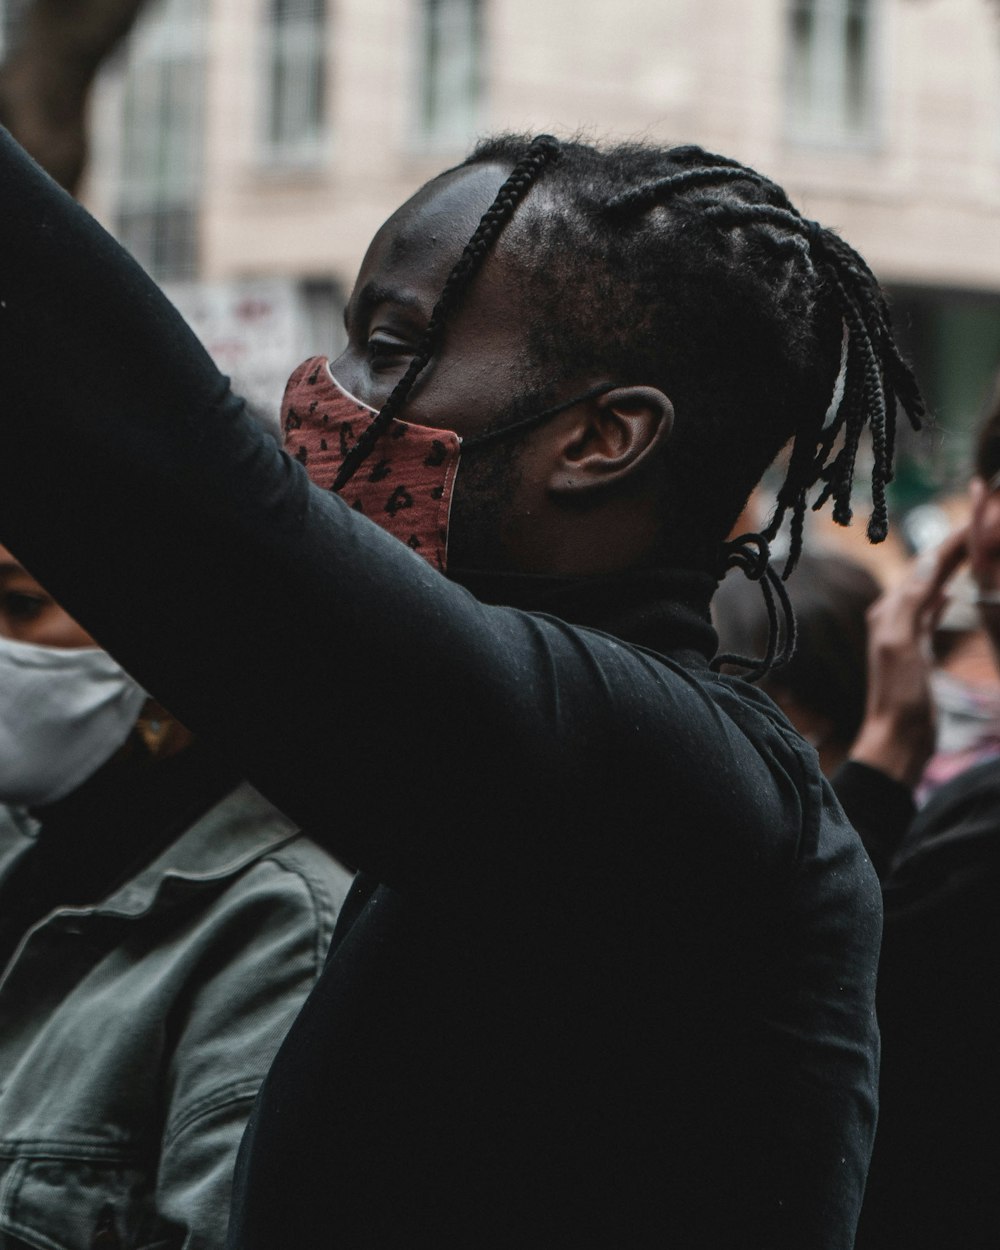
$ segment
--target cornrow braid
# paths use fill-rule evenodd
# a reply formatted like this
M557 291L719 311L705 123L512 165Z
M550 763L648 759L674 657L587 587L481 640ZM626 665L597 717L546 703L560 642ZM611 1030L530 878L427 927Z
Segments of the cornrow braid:
M447 318L453 311L500 234L531 187L548 165L558 159L561 145L550 135L539 135L532 140L524 154L500 188L493 202L483 215L477 227L445 282L416 350L406 370L380 410L347 455L331 488L337 492L346 484L371 452L377 440L392 420L404 407L413 385L438 348Z
M632 143L604 149L567 141L542 215L528 212L517 242L533 315L527 326L529 356L542 386L553 369L598 371L659 386L672 400L676 420L661 466L661 560L720 572L724 563L756 572L768 556L735 558L724 542L754 486L787 442L792 448L773 514L759 539L765 546L787 520L790 540L782 577L791 575L803 547L806 510L832 503L834 521L849 524L856 463L864 429L871 431L873 455L869 539L881 542L888 526L886 486L891 481L898 405L917 429L924 411L915 377L895 344L888 304L869 266L842 238L799 212L780 186L739 162L692 145L667 149ZM757 673L789 656L795 625L769 574L761 580L775 636L779 609L786 612L785 644L779 651L775 637ZM482 143L468 163L511 158L518 140L503 136Z
M751 181L759 185L768 185L768 180L759 175L738 167L697 168L664 177L647 184L633 188L612 199L605 210L609 216L644 211L662 202L665 197L677 192L727 181Z
M863 385L863 366L858 357L859 348L852 340L848 345L844 375L844 390L842 399L834 418L819 445L810 476L826 484L812 505L813 511L819 511L831 498L835 498L835 520L842 525L848 525L852 518L849 495L845 498L843 490L838 490L852 475L858 442L852 437L850 441L845 437L844 449L833 462L828 463L829 454L845 427L848 413L857 410L862 401Z
M871 430L874 458L872 477L873 511L867 528L870 541L881 542L886 537L888 526L884 488L890 477L890 469L886 459L887 440L886 429L887 417L886 390L870 328L836 271L830 266L827 275L835 291L848 331L857 345L863 372L861 385L852 392L852 396L859 396L847 413L845 424L850 444L850 461L841 474L835 492L835 499L843 512L849 514L854 462L866 416Z
M780 186L739 162L692 145L665 149L630 143L604 151L567 141L552 182L554 204L522 234L523 261L539 317L529 328L535 361L592 366L657 382L673 400L677 419L665 463L666 542L677 541L669 559L682 554L706 562L711 532L694 544L693 517L714 526L737 514L750 488L786 441L793 440L787 475L764 535L771 538L790 514L791 540L784 575L791 573L803 545L804 518L814 486L821 486L816 506L832 500L835 521L849 523L854 473L863 430L870 429L873 447L871 541L884 539L888 521L885 488L891 480L898 404L917 429L924 411L916 380L895 344L889 308L875 277L863 258L835 233L801 215ZM487 140L467 163L510 158L516 138ZM845 372L839 402L829 415L841 366Z
M855 463L862 431L867 424L871 432L874 461L871 481L873 508L867 529L871 542L882 542L889 531L885 489L892 477L896 402L900 402L916 430L924 411L914 376L895 346L888 307L869 268L860 256L835 234L791 208L778 188L781 203L727 202L708 195L693 201L707 219L723 229L757 226L783 229L828 285L848 334L848 375L836 420L837 432L843 429L844 444L831 466L825 462L832 448L817 425L796 429L788 474L779 494L774 516L762 533L773 540L788 510L792 512L791 539L784 577L791 573L801 551L808 489L825 476L827 483L819 502L833 496L835 522L849 524L852 514L850 503ZM614 213L629 207L639 211L679 193L718 182L743 182L768 189L774 186L753 171L726 166L721 168L692 169L631 190L613 199L607 210ZM789 241L761 231L761 240L773 251L786 253Z

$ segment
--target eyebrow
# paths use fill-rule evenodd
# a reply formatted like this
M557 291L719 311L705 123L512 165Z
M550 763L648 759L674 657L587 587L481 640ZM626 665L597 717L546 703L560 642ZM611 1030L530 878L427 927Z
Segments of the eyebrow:
M344 316L345 328L349 328L350 310L354 305L354 314L362 323L366 321L374 309L384 303L390 303L413 311L427 317L428 311L421 300L411 292L379 283L369 282L345 305Z

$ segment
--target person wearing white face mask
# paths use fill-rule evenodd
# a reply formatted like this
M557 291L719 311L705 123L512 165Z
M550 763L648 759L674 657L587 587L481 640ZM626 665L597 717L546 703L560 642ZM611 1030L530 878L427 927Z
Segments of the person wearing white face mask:
M13 804L35 806L57 801L83 782L125 743L146 700L143 690L103 651L93 646L51 646L18 641L0 633L0 687L4 692L0 713L0 799Z
M42 588L7 550L0 546L0 805L0 888L0 1250L55 1244L113 1247L137 1244L207 1250L224 1245L235 1154L258 1084L318 974L350 876L238 777L217 751L207 748L147 695Z

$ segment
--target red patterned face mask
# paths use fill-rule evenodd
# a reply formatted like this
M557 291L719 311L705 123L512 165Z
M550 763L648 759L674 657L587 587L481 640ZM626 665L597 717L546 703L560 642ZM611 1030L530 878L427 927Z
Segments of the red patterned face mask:
M376 445L376 449L338 493L350 505L409 546L442 572L446 569L448 520L462 442L456 433L393 419ZM349 395L333 378L326 357L313 357L298 368L288 381L282 405L282 426L286 451L305 466L312 482L330 490L347 455L377 411Z
M616 388L614 383L601 385L560 404L465 440L454 432L392 418L376 440L373 450L338 492L346 502L412 548L442 573L446 571L449 515L461 453L518 434L583 401ZM285 450L304 465L313 484L331 490L348 455L377 412L348 393L334 380L326 357L312 357L294 371L286 386L281 411Z

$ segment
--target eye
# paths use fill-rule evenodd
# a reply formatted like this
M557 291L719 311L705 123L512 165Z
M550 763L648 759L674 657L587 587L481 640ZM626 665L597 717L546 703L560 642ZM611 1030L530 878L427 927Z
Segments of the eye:
M398 336L384 329L373 331L367 341L367 350L369 358L374 365L407 358L413 354L413 345Z
M20 622L28 622L36 620L51 602L47 597L23 592L9 591L0 596L0 610L10 620Z

